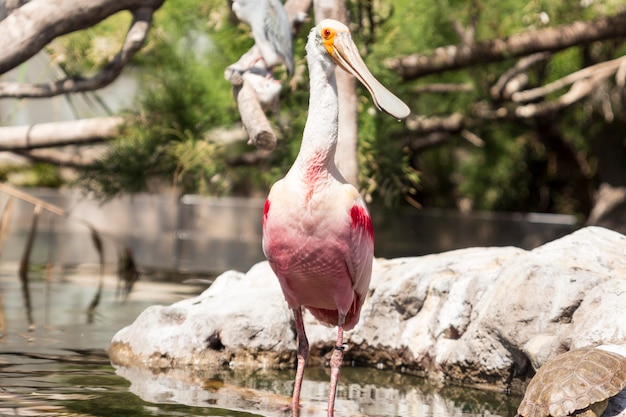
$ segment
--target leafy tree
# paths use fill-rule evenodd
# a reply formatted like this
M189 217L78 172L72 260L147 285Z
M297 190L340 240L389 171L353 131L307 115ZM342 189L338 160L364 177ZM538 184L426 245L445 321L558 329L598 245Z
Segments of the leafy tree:
M224 80L224 69L253 44L248 27L229 24L226 4L186 0L178 3L165 3L156 20L159 29L150 36L145 52L135 63L141 71L141 91L136 110L129 111L121 135L113 141L105 157L81 168L80 185L106 199L119 194L155 190L164 184L174 186L182 193L196 193L216 195L232 194L250 195L265 189L283 175L297 153L304 122L308 97L301 89L284 93L281 115L277 119L290 121L276 126L284 140L283 145L268 158L255 159L260 165L250 166L237 157L251 151L251 146L239 143L229 145L214 141L210 132L216 128L234 125L239 119L230 84ZM303 50L303 40L296 40L296 48ZM213 16L208 22L206 16Z
M353 32L373 73L409 104L414 113L405 124L377 116L365 91L359 88L360 182L368 197L392 205L408 200L414 204L472 209L531 210L577 214L596 223L616 226L617 222L602 223L608 212L597 211L601 206L623 211L626 190L626 157L621 133L624 123L622 66L617 59L625 55L626 15L620 0L578 2L533 0L411 1L378 2L353 0L347 3L351 12ZM306 73L297 72L289 88L283 88L280 111L270 117L281 140L276 150L269 154L252 150L241 142L229 145L213 140L213 128L232 125L238 118L229 84L223 79L223 70L253 44L246 26L232 24L226 2L190 0L163 3L157 0L124 0L115 6L132 12L131 24L150 20L137 12L139 2L155 13L155 25L140 55L121 55L121 60L143 70L143 90L136 108L126 113L121 137L112 143L106 158L85 167L82 183L106 195L150 189L155 182L173 184L185 192L250 195L264 194L270 184L283 174L297 153L308 102ZM0 88L0 92L18 91L20 97L44 91L62 94L66 85L80 90L98 84L88 80L108 79L115 60L96 45L121 45L121 50L135 44L129 41L101 42L109 37L119 39L126 15L50 46L51 53L68 58L62 64L71 79L48 87ZM297 66L304 67L304 36L298 36L294 47ZM607 189L611 204L598 205ZM35 159L35 150L17 147ZM0 56L0 68L13 59ZM74 21L76 11L68 9L68 20Z
M610 177L609 188L626 189L625 146L613 140L612 158L623 163L613 162L613 174L601 176L602 157L597 148L607 145L608 126L623 123L623 82L619 80L618 64L611 61L624 55L622 22L626 19L621 2L556 2L511 0L494 2L485 0L468 2L393 2L402 13L396 13L384 23L382 33L398 36L394 43L402 56L393 59L375 58L402 77L415 114L423 116L409 121L404 139L412 166L421 173L420 189L412 198L426 205L482 209L571 213L587 217L594 206L594 191ZM619 222L592 220L619 229ZM533 92L534 98L522 98ZM371 52L376 56L378 45Z

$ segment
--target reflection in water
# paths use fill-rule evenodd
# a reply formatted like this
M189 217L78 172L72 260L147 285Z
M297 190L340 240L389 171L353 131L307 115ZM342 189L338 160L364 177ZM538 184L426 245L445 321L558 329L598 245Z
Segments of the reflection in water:
M4 309L3 296L1 290L0 292L0 343L2 343L6 336L7 326L6 322L6 318Z
M93 358L80 365L59 361L44 360L22 355L0 355L0 375L3 383L0 389L0 415L75 416L118 416L122 415L145 416L248 416L285 417L289 415L290 393L292 385L292 371L267 371L255 372L219 370L192 373L179 370L156 372L124 368L115 371L108 365L97 364L98 358ZM352 368L347 373L349 377L338 386L337 416L401 417L511 416L515 413L509 397L470 390L456 389L437 390L417 378L386 371ZM306 417L326 416L327 377L325 369L311 369L311 379L304 380L301 416ZM77 362L81 355L73 354L67 357Z
M26 309L26 314L29 325L30 329L34 324L32 313L32 307L28 274L28 270L30 262L30 257L34 241L36 235L39 216L41 209L41 205L35 205L30 231L27 239L25 248L20 262L19 275L22 288L22 292Z
M88 226L93 244L98 254L99 262L99 273L98 288L87 310L87 323L89 324L93 323L94 318L97 306L99 305L102 293L103 287L104 274L105 262L104 251L101 237L98 233L92 226Z
M365 416L376 417L407 416L440 417L465 415L469 416L488 415L510 416L515 414L516 400L504 395L458 388L437 389L420 378L388 371L358 368L344 368L337 393L336 416ZM115 370L117 374L129 380L131 384L129 390L147 402L162 403L176 403L196 407L211 405L230 410L261 414L268 417L288 415L293 381L291 371L261 371L221 370L194 372L187 370L164 370L160 372L120 367ZM301 417L325 417L328 391L328 369L313 368L308 370L302 389Z
M2 211L2 215L0 217L0 255L2 252L7 232L10 218L12 211L14 202L13 198L9 198ZM0 286L0 344L5 340L7 328L6 319L3 300L3 295Z
M294 371L249 371L224 369L151 371L122 368L114 369L109 365L105 352L114 333L131 322L149 305L171 302L194 295L202 289L194 286L137 281L135 289L125 302L119 302L115 294L117 282L113 276L105 280L100 302L92 324L86 323L85 312L99 283L99 274L66 275L60 280L49 282L35 278L31 283L35 328L30 330L24 311L19 280L13 273L0 276L0 331L4 339L0 341L0 415L60 416L227 416L288 416ZM513 416L518 399L486 392L455 388L436 388L415 377L390 371L344 367L341 372L336 416L405 417L433 417L490 415ZM302 417L325 416L328 391L328 369L310 368L306 372L302 393Z
M126 300L131 292L140 275L136 265L133 252L131 248L125 245L120 251L118 258L118 282L116 288L116 299L122 300Z

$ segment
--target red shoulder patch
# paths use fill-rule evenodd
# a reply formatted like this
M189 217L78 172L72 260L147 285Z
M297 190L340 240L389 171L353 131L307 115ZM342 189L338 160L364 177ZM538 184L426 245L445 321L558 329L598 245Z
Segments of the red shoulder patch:
M266 199L264 206L263 217L263 224L265 224L268 214L270 207L270 203L269 199Z
M352 221L352 229L362 229L373 241L374 235L373 227L370 215L364 207L355 204L352 208L350 213Z

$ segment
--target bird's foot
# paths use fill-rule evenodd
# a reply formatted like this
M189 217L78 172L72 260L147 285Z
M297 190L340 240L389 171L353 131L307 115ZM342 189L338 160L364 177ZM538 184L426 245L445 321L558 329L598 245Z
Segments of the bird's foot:
M299 417L300 412L300 408L301 408L299 404L292 404L290 408L290 409L292 413L292 417Z

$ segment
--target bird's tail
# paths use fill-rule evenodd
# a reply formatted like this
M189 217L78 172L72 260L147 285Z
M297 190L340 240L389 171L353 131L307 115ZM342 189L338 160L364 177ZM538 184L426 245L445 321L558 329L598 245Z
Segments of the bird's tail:
M343 328L346 331L353 329L359 321L361 307L363 302L356 292L352 304L346 315ZM309 307L306 307L316 319L326 324L333 326L337 326L339 321L339 311L334 309L324 309Z

